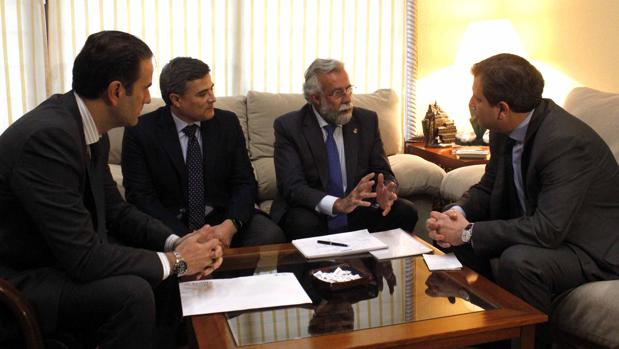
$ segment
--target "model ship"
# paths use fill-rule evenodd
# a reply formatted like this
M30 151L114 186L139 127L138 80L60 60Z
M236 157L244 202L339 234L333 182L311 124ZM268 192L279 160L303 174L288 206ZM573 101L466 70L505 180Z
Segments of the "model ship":
M434 104L430 104L426 113L425 117L422 121L424 136L425 147L440 147L451 146L455 142L457 130L453 120L450 119L446 112L444 112L439 106L436 101Z

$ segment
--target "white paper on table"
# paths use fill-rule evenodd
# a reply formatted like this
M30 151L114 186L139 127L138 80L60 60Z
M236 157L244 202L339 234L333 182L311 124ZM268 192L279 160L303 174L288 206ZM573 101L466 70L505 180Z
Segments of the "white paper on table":
M400 228L374 233L370 234L377 238L388 246L388 249L375 250L370 252L377 260L390 259L423 254L432 252L432 249L420 242Z
M308 238L292 240L292 244L308 259L348 255L362 253L374 250L387 248L387 245L369 233L370 232L366 229L356 231L326 235ZM327 245L318 243L319 240L324 241L329 241L345 244L348 246L339 246Z
M462 265L455 255L452 253L442 255L436 255L424 254L423 257L430 271L449 270L458 270L462 268Z
M311 300L296 278L293 273L275 273L225 279L211 279L187 282L183 282L179 285L183 315L186 316L252 309L311 303Z

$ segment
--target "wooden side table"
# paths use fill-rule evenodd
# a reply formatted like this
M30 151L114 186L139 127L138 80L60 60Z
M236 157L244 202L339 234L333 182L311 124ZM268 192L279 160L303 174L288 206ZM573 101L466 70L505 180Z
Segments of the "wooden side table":
M411 154L419 156L442 167L447 172L457 168L470 165L485 164L488 162L489 155L485 158L461 158L454 154L453 155L453 150L458 149L481 149L488 150L488 146L458 146L439 148L429 147L425 147L423 142L407 142L405 150L407 154Z

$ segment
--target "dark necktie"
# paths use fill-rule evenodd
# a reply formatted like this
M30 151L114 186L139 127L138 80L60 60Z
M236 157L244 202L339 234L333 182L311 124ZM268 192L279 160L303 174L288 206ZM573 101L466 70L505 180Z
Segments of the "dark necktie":
M326 147L328 159L329 176L327 192L330 195L337 197L344 197L342 174L337 146L334 137L334 132L337 126L330 124L323 127L327 132L326 143ZM337 233L345 231L347 228L347 218L346 214L339 214L334 217L328 217L328 227L329 233Z
M187 195L188 201L188 225L191 230L200 229L204 224L205 219L204 215L205 211L204 188L202 154L197 138L196 133L200 128L194 124L184 127L183 132L188 136L188 141L186 159L186 165L188 180L188 191Z
M505 181L504 185L505 195L504 194L505 199L503 203L504 207L502 211L505 219L514 218L518 217L522 215L520 203L517 192L514 176L514 171L512 159L513 148L516 142L516 141L508 137L505 143L504 155L505 163Z

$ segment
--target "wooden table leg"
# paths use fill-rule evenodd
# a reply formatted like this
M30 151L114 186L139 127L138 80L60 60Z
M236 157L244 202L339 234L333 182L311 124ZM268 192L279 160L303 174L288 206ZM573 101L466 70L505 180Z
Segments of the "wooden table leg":
M535 346L535 328L534 324L529 326L523 326L521 329L520 347L523 349L533 349Z

